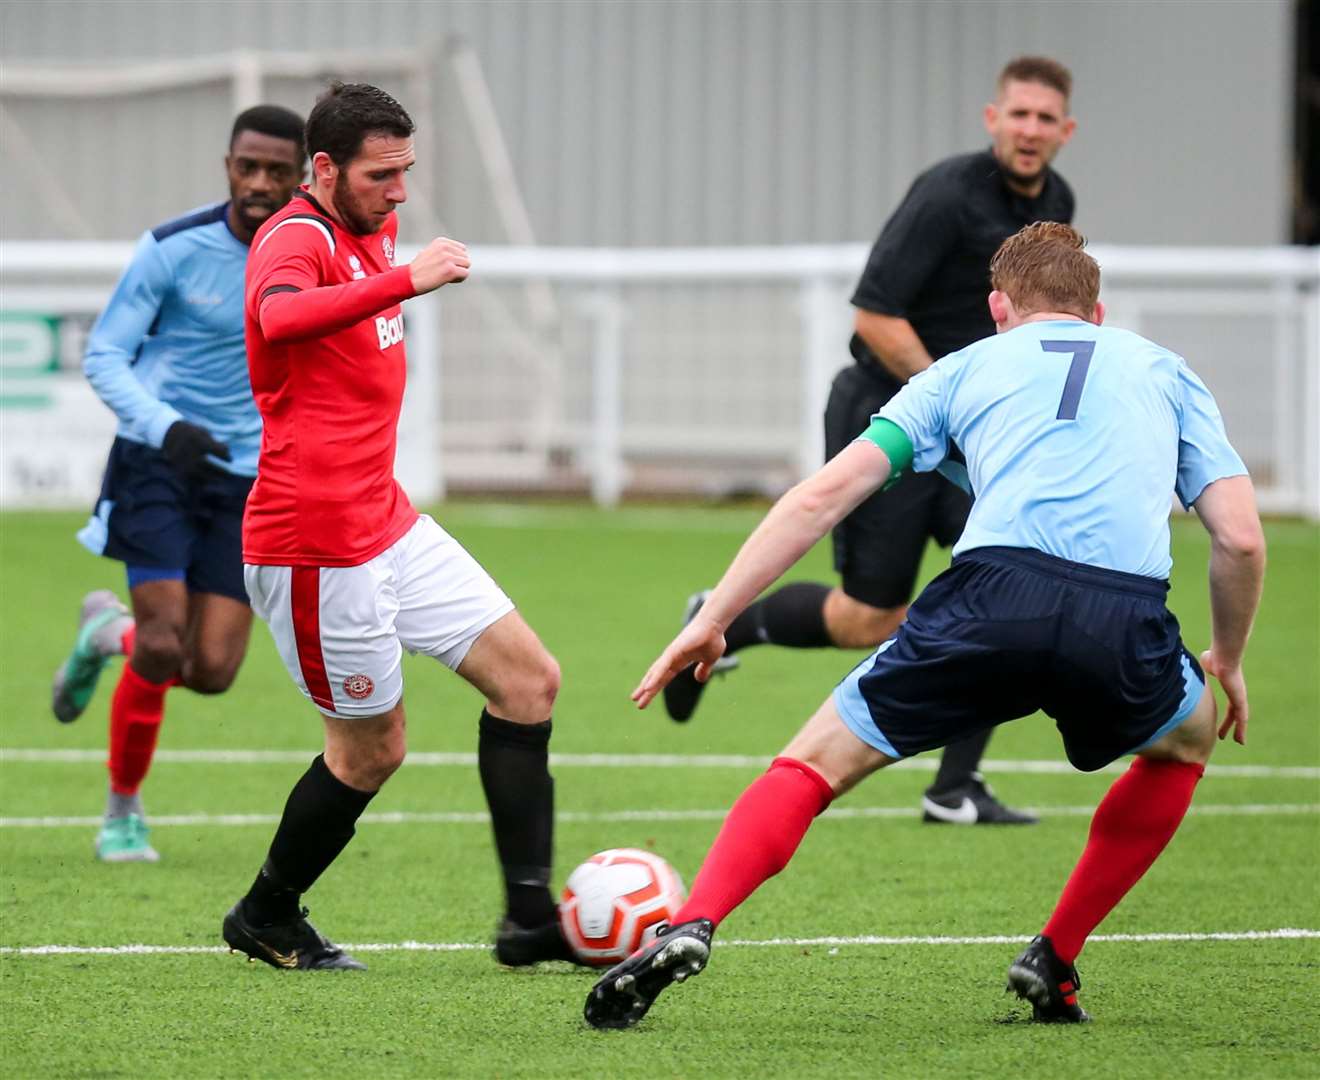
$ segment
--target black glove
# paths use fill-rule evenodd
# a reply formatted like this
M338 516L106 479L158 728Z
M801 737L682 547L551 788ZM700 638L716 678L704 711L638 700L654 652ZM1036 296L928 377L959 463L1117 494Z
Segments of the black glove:
M163 439L162 452L176 471L186 478L199 478L209 473L223 472L215 464L207 460L207 454L226 461L232 460L228 446L218 441L202 427L180 419L170 426Z

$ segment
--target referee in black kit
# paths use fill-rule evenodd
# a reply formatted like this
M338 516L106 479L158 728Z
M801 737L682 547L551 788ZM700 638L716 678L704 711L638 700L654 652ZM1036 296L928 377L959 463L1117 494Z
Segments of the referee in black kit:
M833 457L867 427L873 414L911 377L939 358L996 332L987 307L990 259L1002 242L1027 224L1043 220L1071 223L1074 211L1073 191L1049 164L1076 128L1069 111L1071 72L1053 59L1027 56L1010 61L998 76L996 101L985 106L984 119L992 144L988 150L946 158L920 175L880 233L851 302L858 310L850 350L855 362L835 377L825 415L827 457ZM873 649L893 635L906 613L928 536L947 548L958 540L972 501L962 488L934 473L909 476L893 490L877 493L852 512L833 532L834 559L842 587L794 582L756 602L728 627L726 657L716 671L737 666L731 655L752 644ZM994 797L977 770L990 736L989 730L946 747L936 778L923 798L924 820L960 824L1030 824L1036 818L1007 808ZM704 689L689 668L664 689L665 707L673 720L687 721ZM690 620L706 598L699 592L689 599L684 620Z

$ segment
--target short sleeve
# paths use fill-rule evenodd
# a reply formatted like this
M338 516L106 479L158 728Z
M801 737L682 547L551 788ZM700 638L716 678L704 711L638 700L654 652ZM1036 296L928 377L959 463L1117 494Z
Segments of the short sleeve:
M1243 461L1229 442L1218 406L1209 390L1184 362L1180 361L1178 370L1179 416L1178 468L1176 482L1176 493L1184 508L1190 508L1208 485L1219 479L1248 473Z
M908 436L913 448L912 468L920 473L932 471L943 462L948 453L948 379L938 363L913 376L900 391L883 406L877 415L894 423Z
M916 180L901 203L888 220L876 241L851 301L854 306L883 315L906 317L912 303L940 264L958 244L960 233L960 217L958 204L938 177L928 172Z

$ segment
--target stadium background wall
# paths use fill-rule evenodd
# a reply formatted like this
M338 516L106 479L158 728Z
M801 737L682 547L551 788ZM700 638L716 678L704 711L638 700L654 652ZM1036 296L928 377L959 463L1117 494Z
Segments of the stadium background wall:
M1286 0L1138 4L1125 2L765 3L414 2L159 3L13 0L0 14L0 368L0 506L86 506L95 495L112 421L79 372L84 335L141 230L223 193L220 154L236 109L268 99L305 111L329 75L380 82L405 101L419 124L419 161L401 219L404 244L444 233L475 244L479 272L463 288L408 305L410 389L399 467L406 486L423 502L453 490L584 491L608 505L625 493L775 494L820 463L823 394L847 355L851 291L873 235L918 171L943 155L985 145L979 110L1005 57L1032 50L1057 55L1074 69L1080 133L1059 164L1079 194L1079 221L1101 257L1111 319L1183 352L1216 392L1269 510L1320 517L1320 251L1277 246L1289 236L1288 162L1296 9Z
M437 44L430 102L418 102L397 78L392 86L411 109L434 116L435 150L417 177L445 222L470 243L508 243L442 53L446 35L463 35L479 58L536 237L541 243L606 246L831 243L869 240L918 170L944 155L983 145L979 111L999 66L1014 53L1043 52L1063 59L1075 73L1079 136L1060 163L1078 193L1079 223L1095 240L1119 244L1278 244L1289 240L1289 161L1295 16L1290 0L1183 3L954 0L945 3L669 2L352 0L165 4L144 0L11 0L0 6L0 65L158 61L237 50L390 50L425 42ZM0 70L6 152L0 156L0 231L6 239L127 239L164 217L214 197L220 180L218 153L232 115L230 96L217 86L109 97L58 100L9 94ZM22 148L75 191L79 224L33 211L43 203ZM266 96L305 112L317 79L268 79Z

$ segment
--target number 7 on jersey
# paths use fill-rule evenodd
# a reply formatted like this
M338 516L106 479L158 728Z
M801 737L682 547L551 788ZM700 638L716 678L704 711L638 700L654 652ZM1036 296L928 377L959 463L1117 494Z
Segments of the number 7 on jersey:
M1072 353L1072 358L1056 417L1060 420L1072 420L1076 419L1080 399L1089 368L1095 345L1094 341L1042 340L1041 347L1045 352Z

